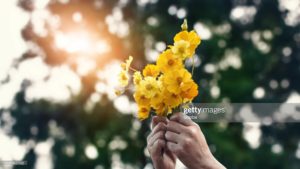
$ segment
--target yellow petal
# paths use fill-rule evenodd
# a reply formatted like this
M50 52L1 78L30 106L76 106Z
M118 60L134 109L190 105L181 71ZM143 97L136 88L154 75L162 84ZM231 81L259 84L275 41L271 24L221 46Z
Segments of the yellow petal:
M126 60L125 65L125 70L128 72L131 64L133 60L133 57L132 56L128 56L130 57Z
M143 71L143 75L144 77L149 76L156 77L158 76L160 72L157 66L152 64L148 64L144 69Z
M148 107L143 106L139 106L138 110L137 117L139 120L144 120L148 118L150 113L150 108Z
M187 21L185 18L184 21L182 25L181 24L181 28L183 31L188 30L188 26Z
M129 76L127 72L123 70L122 70L119 75L119 81L122 87L126 87L128 85L129 81Z
M135 85L139 85L140 83L143 79L140 71L136 71L133 76L134 81L133 79L133 81Z

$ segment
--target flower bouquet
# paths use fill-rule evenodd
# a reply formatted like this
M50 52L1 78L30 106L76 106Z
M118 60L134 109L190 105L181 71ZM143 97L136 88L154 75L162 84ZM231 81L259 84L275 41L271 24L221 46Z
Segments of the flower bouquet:
M179 106L184 103L191 102L198 94L198 85L193 81L191 73L185 68L184 64L186 59L194 56L197 47L202 41L195 31L188 31L187 21L185 19L184 22L181 26L181 31L175 35L173 45L168 46L168 48L159 55L155 64L147 64L142 71L138 71L130 67L130 66L133 59L131 55L125 62L121 64L122 70L119 75L119 79L122 89L115 92L118 96L129 84L129 72L133 71L134 98L138 106L137 119L143 120L149 117L150 112L154 112L159 116L166 116Z

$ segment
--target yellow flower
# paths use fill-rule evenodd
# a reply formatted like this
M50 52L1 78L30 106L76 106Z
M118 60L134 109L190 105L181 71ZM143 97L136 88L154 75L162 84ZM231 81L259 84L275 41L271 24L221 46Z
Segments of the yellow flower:
M191 75L186 69L181 69L177 70L171 71L167 73L166 73L164 77L163 82L165 84L168 91L175 94L179 94L182 90L183 89L186 87L185 84L188 83L192 82Z
M181 59L187 59L185 58L193 56L197 47L201 42L201 40L200 38L195 31L189 31L191 32L186 31L182 31L175 35L174 40L174 46L170 47L172 48L172 52L174 52L174 54L179 55L183 58ZM186 50L187 47L188 53ZM185 55L180 55L180 54L184 54ZM183 43L183 41L185 42L187 43ZM190 45L187 45L188 44Z
M126 62L121 64L122 69L126 71L127 73L133 60L133 57L132 56L128 56L130 57L125 61Z
M184 87L182 87L182 91L180 95L184 98L184 102L190 101L195 97L198 95L198 86L197 84L193 82L189 82L189 83L184 84Z
M183 31L188 30L188 26L187 21L185 18L184 21L182 25L181 24L181 28Z
M182 68L183 67L182 60L180 58L176 58L173 53L172 53L170 49L168 49L160 55L157 61L157 65L162 72L165 73L168 71Z
M142 76L140 71L136 71L133 76L133 81L135 85L139 85L142 80Z
M155 94L151 99L151 106L154 107L155 107L156 104L163 101L163 96L161 92L159 92L155 93Z
M135 95L133 95L135 100L137 103L137 104L145 106L149 106L150 104L150 99L146 97L145 93L142 92L138 90L133 94Z
M176 42L175 41L174 46L171 47L171 49L174 54L179 56L184 59L192 55L189 46L190 48L190 43L188 41L182 40L180 40Z
M115 88L115 95L118 96L119 96L124 93L124 90L120 88Z
M160 102L153 108L155 109L155 113L159 116L167 116L169 108L168 107L165 103L166 102Z
M119 75L119 81L122 87L126 87L128 85L129 81L129 76L127 71L123 70L122 70Z
M160 90L157 92L155 94L150 100L151 107L155 110L155 113L159 116L166 116L168 110L168 106L165 104L163 92L161 92L163 87L164 86L160 85Z
M160 54L155 64L149 64L141 71L137 71L130 67L133 60L131 55L125 62L121 64L122 70L119 75L120 84L124 87L129 84L129 70L133 70L133 82L135 89L133 96L138 106L137 119L143 120L149 117L151 110L154 110L158 116L166 116L181 104L191 102L198 94L198 85L193 81L192 76L184 67L184 61L185 59L193 56L197 47L202 41L195 31L188 31L187 21L185 19L181 27L182 31L178 33L174 36L174 44L168 49ZM125 88L117 89L115 94L121 95Z
M170 108L174 108L180 105L182 102L183 101L180 95L179 94L175 94L170 92L166 90L165 90L164 94L165 98L165 102L167 106L168 105Z
M155 77L156 78L158 76L160 72L157 66L152 64L148 64L144 69L143 71L143 75L144 77L149 76Z
M119 75L119 81L122 87L126 87L128 85L129 81L129 77L128 72L131 64L133 60L133 58L134 57L130 56L129 57L126 61L126 62L121 64L122 70Z
M152 100L156 100L151 98L157 98L157 96L160 92L160 90L161 82L152 77L146 77L138 83L140 84L136 86L136 91L134 95L134 97L137 103L141 105L145 105L150 106L151 99Z
M154 77L148 77L150 76L146 77L145 76L144 80L142 80L138 86L138 90L139 90L144 94L146 98L150 98L154 97L157 92L159 92L160 88L160 81L156 80Z
M157 108L158 107L160 103L164 102L164 94L163 96L162 92L158 91L160 92L158 92L152 97L150 102L152 107L155 108Z
M139 106L137 116L138 119L141 120L147 119L149 116L150 111L150 107L143 106Z
M119 90L115 90L115 94L116 96L120 96L122 93L123 92Z

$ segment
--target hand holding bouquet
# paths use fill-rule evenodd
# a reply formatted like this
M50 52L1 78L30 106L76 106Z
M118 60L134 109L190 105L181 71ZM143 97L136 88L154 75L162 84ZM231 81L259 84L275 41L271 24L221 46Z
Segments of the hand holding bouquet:
M155 64L150 64L146 65L142 72L136 70L130 67L133 58L130 56L128 60L124 63L122 63L122 71L120 72L119 79L122 87L125 88L129 83L129 70L133 70L133 82L135 90L133 95L135 100L138 105L138 111L137 115L138 119L143 120L149 117L150 112L153 111L159 116L166 116L181 104L192 101L198 94L198 85L193 81L191 73L184 67L184 63L187 58L192 58L199 43L202 41L195 31L188 31L186 19L181 27L183 30L176 34L174 38L174 44L160 54ZM119 90L116 94L120 94Z

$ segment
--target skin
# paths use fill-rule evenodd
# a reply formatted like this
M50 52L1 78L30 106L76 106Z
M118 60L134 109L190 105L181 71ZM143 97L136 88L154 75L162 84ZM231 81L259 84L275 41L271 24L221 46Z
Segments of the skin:
M170 118L170 122L167 125L167 132L165 133L165 137L167 141L167 148L177 156L182 162L184 164L190 169L225 169L225 167L216 160L210 151L208 145L202 132L199 126L195 123L187 116L182 113L176 113Z
M147 138L147 147L151 157L155 169L174 169L176 165L176 158L175 154L170 151L167 147L166 145L167 143L165 139L165 132L166 134L168 120L165 118L156 116L152 118L152 124L151 122L152 127L152 131L151 132Z
M188 117L182 113L176 113L168 120L164 118L160 117L154 117L152 120L152 125L155 126L152 131L148 138L148 149L151 155L152 160L155 168L158 169L174 169L175 165L176 157L187 167L190 169L226 169L223 165L216 160L210 151L208 145L202 132L199 126L195 123ZM154 148L153 145L157 145L158 145ZM152 145L152 148L149 146Z

